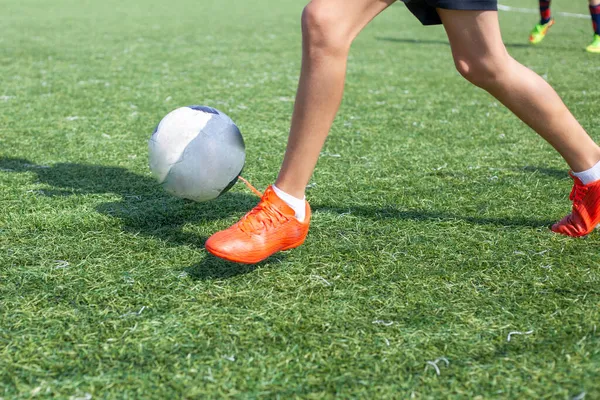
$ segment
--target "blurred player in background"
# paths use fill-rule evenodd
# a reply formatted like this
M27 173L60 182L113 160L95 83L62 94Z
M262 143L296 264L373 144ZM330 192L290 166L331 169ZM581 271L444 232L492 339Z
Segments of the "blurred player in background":
M529 40L531 44L538 44L544 39L550 27L554 25L555 21L551 13L550 0L540 0L539 3L540 14L541 18L539 23L535 25L530 35ZM593 26L594 36L592 43L585 50L591 53L600 53L600 0L589 0L589 8Z
M301 72L284 160L275 183L267 188L257 206L229 228L211 236L204 245L210 253L230 261L246 263L256 263L279 251L295 248L303 243L308 233L311 211L305 196L305 191L342 100L349 52L353 40L370 21L393 4L395 0L313 0L305 7L301 21L303 39ZM551 227L554 232L575 237L587 235L600 223L600 148L585 131L546 81L511 57L508 53L501 37L496 0L405 0L406 7L425 25L443 24L448 37L455 65L460 74L473 84L487 91L553 146L570 167L574 183L570 198L572 202L572 212ZM397 73L401 74L403 60L399 59ZM402 153L398 151L397 157L402 159Z

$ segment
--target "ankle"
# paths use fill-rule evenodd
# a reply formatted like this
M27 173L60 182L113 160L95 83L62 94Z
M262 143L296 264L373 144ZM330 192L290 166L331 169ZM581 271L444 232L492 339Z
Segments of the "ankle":
M588 154L584 157L578 157L576 161L573 165L569 165L571 169L574 173L578 173L586 171L596 166L600 161L600 147L597 147L595 151Z
M306 213L305 208L305 196L299 197L294 196L283 190L274 184L272 187L275 194L293 210L297 219L301 222L303 222L305 218Z
M294 184L290 184L289 182L277 179L273 186L276 186L280 190L298 199L305 199L305 186Z
M583 184L586 185L596 181L600 180L600 160L595 165L585 170L578 172L573 171L573 175L580 179Z

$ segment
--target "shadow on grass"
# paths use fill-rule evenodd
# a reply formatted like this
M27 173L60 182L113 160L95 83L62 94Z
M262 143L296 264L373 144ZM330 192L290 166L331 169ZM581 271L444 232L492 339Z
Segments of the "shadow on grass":
M281 262L287 257L287 253L277 253L266 260L254 265L234 263L217 258L209 254L199 263L183 269L189 276L192 280L211 280L226 279L245 274L250 273L259 268L271 264Z
M102 214L120 219L126 231L154 236L179 244L203 245L205 239L181 231L182 225L189 223L201 224L208 221L222 219L246 212L256 204L257 198L249 194L230 192L215 201L200 203L178 199L164 192L153 178L137 174L120 167L70 163L61 163L50 166L36 165L24 159L10 158L0 158L0 169L7 171L36 173L39 182L52 186L56 190L46 190L42 193L47 196L64 196L80 194L115 194L121 197L120 201L101 204L95 208ZM541 226L548 225L553 221L545 221L523 218L493 218L473 217L419 210L404 210L393 206L384 208L346 205L313 205L315 211L338 213L346 213L350 210L352 214L372 219L383 218L418 220L462 220L476 224L508 226ZM558 169L526 166L519 171L538 173L559 178L565 178L565 171Z
M564 169L546 168L542 168L531 166L526 166L519 170L525 171L529 173L537 173L555 178L560 179L569 179L568 173Z
M556 221L535 219L520 217L511 218L507 217L494 218L490 217L479 217L459 215L443 212L416 210L408 210L397 207L375 207L346 205L342 207L331 205L318 204L313 207L313 211L318 212L338 214L345 214L372 219L388 219L441 222L456 221L464 221L471 224L482 225L493 225L505 227L529 227L533 228L548 227Z
M375 37L376 40L407 44L430 45L442 45L449 46L449 42L446 40L434 40L424 39L404 38L382 37ZM505 46L509 48L531 48L532 46L526 43L505 43Z
M118 201L103 203L95 208L100 213L120 220L124 231L156 238L175 244L202 247L207 238L182 229L187 224L202 224L210 221L229 218L233 215L241 215L252 208L257 202L257 198L249 194L230 192L215 201L199 203L178 199L165 193L153 178L137 174L120 167L70 163L61 163L50 166L36 165L24 159L10 158L0 158L0 170L11 172L29 172L35 174L39 182L49 185L54 189L41 191L44 196L62 196L96 194L115 194L122 198ZM495 218L459 215L435 211L409 210L394 206L384 207L372 207L361 205L313 204L314 211L341 214L350 214L364 218L427 221L464 221L472 224L537 228L549 226L553 221L521 217L511 218L505 217ZM262 264L250 266L226 262L209 255L198 264L185 269L193 279L223 279L250 272ZM529 172L537 172L556 177L564 177L564 171L545 168L528 167L520 169ZM284 255L269 258L268 262L280 260Z
M525 172L525 173L533 175L544 175L553 179L570 181L571 180L566 169L549 168L530 166L508 168L505 170L521 173ZM457 178L463 178L467 179L469 175L467 171L458 170L456 171L438 170L440 171L435 170L425 173L430 176Z
M214 201L203 203L197 203L176 198L164 192L153 178L134 173L124 168L118 167L72 163L60 163L50 166L36 165L24 159L10 158L0 158L0 168L6 172L29 172L35 174L38 182L51 186L51 190L41 190L40 195L52 197L61 197L75 195L104 194L115 194L122 198L118 201L103 203L95 207L99 213L121 220L123 231L155 237L175 244L202 247L206 238L183 230L183 225L191 223L201 224L209 221L223 219L246 212L257 203L257 197L248 194L229 192Z

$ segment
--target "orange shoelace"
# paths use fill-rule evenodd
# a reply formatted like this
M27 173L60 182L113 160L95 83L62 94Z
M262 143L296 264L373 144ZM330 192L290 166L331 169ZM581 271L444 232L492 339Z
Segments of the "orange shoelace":
M243 232L248 233L265 230L271 227L277 226L288 221L288 217L283 214L269 203L265 202L261 202L242 218L239 223L239 227Z
M289 221L288 217L283 214L269 203L262 200L258 205L245 215L240 221L238 226L243 232L248 233L264 230L277 225L276 223L283 223ZM262 198L263 194L259 191L245 179L240 176L238 178L257 196Z
M253 186L247 180L240 176L238 176L238 179L242 181L251 191L259 197L262 197L262 193L259 191Z
M583 199L588 191L589 188L579 183L580 182L575 182L569 197L572 202L576 203L580 203Z

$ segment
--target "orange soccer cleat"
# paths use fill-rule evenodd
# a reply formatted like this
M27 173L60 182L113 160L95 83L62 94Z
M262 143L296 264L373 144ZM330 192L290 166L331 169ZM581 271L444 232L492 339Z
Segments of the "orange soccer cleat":
M306 217L302 223L295 217L295 213L284 201L279 198L270 186L262 196L259 204L232 226L225 230L213 234L205 243L205 247L211 254L229 261L247 264L252 264L260 262L277 252L298 247L303 243L307 235L310 221L310 207L306 201Z
M574 185L570 197L573 202L572 213L568 215L552 226L551 230L557 233L574 237L579 237L584 236L592 232L600 223L600 180L584 185L580 179L571 174L574 181Z

